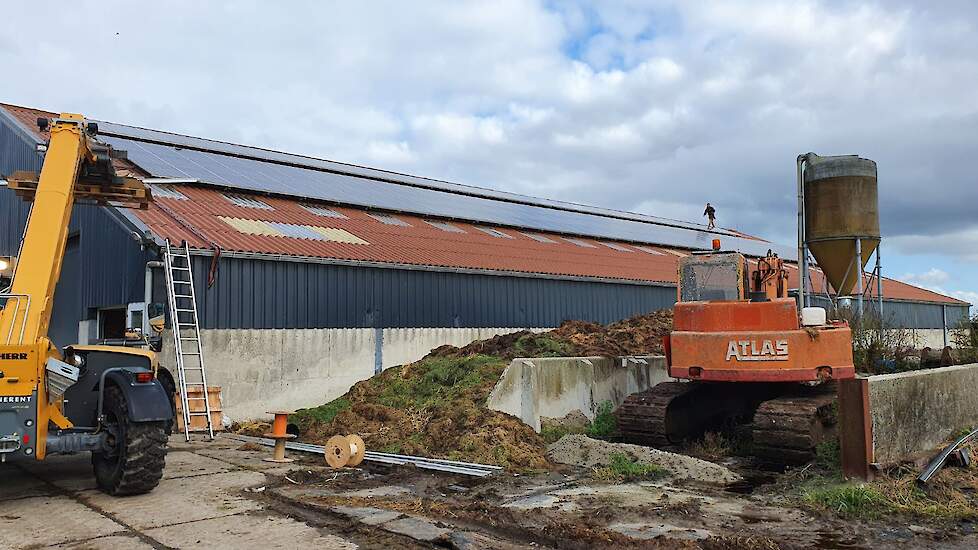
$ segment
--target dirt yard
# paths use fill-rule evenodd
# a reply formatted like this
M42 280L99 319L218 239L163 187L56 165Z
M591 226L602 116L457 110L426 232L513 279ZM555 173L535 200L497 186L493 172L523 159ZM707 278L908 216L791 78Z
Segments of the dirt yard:
M506 473L482 479L364 463L362 468L330 472L297 469L277 483L268 496L283 503L360 525L376 525L394 532L403 527L395 518L412 518L409 528L418 543L459 548L627 548L778 549L811 548L833 549L908 548L975 548L978 544L973 517L929 517L880 508L880 514L848 515L805 499L812 490L834 486L819 473L793 471L783 475L751 470L747 464L730 459L727 466L712 464L713 473L734 470L733 477L711 475L692 480L686 471L675 474L666 468L638 473L629 481L607 478L603 464L614 464L613 449L602 442L588 451L592 466L557 466L551 471L526 474ZM951 480L974 475L974 471L945 471L940 476ZM550 447L565 455L578 439Z

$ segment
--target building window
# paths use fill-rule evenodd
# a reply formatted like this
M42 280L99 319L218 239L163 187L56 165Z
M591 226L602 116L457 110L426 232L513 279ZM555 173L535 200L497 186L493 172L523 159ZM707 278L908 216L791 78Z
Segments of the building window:
M580 247L587 248L596 248L596 246L588 242L579 239L564 237L564 240L570 243Z
M631 252L633 251L623 246L616 243L610 242L600 241L601 244L607 247L618 251L625 252Z
M531 233L522 232L520 233L529 238L538 242L552 244L557 242L543 235Z
M394 216L385 214L368 213L368 215L378 221L387 225L406 227L412 227L408 223Z
M188 200L188 197L183 194L171 185L147 184L147 187L151 190L153 198L163 198L181 200Z
M253 197L228 193L223 193L224 198L233 204L241 207L258 209L273 210L271 206Z
M446 232L457 233L465 233L464 230L454 225L445 222L441 222L426 220L426 223L436 228Z
M491 236L498 238L513 239L512 236L495 229L487 227L476 226L477 229Z
M635 248L643 252L654 255L664 255L664 253L655 249L649 247L637 245L631 245Z
M311 213L318 216L341 219L349 219L345 215L335 210L327 208L308 205L301 205L301 207Z

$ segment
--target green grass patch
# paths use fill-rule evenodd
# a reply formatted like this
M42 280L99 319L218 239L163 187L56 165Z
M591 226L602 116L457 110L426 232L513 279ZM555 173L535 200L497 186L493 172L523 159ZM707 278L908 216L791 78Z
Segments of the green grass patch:
M843 518L871 520L887 517L902 516L918 521L948 522L965 520L972 521L978 517L978 509L971 489L976 486L973 474L966 470L952 471L948 474L953 479L935 482L925 490L915 484L916 470L906 470L882 476L872 482L863 484L843 483L838 476L828 477L816 476L804 485L801 494L802 501L812 507L832 512Z
M290 416L290 420L303 430L310 424L314 422L329 423L341 412L350 408L351 404L349 400L341 397L318 407L306 409L300 409Z
M804 501L816 507L833 511L843 518L874 519L881 517L892 509L889 501L880 491L868 484L861 485L843 484L811 488L804 491L803 496Z
M618 427L617 418L614 414L612 401L605 401L599 405L598 409L595 414L595 418L585 432L588 436L596 438L609 438L618 434Z
M820 469L834 474L841 472L841 449L839 440L835 438L820 442L816 447L815 466Z
M557 441L566 435L570 435L571 431L565 427L561 426L545 426L541 428L540 434L544 441L548 445Z
M612 453L609 465L593 469L592 475L596 480L614 483L619 483L633 481L658 479L667 475L668 471L657 465L640 463L623 453Z

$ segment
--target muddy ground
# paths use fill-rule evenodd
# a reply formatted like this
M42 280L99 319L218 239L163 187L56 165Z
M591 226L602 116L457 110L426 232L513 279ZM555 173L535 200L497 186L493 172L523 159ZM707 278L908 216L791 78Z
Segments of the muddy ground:
M668 479L618 484L596 482L587 468L565 467L551 472L525 475L505 474L483 479L365 463L362 468L335 472L297 468L267 492L268 497L315 514L323 514L357 529L372 525L384 530L408 517L413 523L394 527L410 531L414 547L501 548L703 548L707 549L844 548L975 548L978 542L970 524L911 523L898 517L868 521L842 519L833 514L802 508L775 483L776 476L747 476L755 482L720 485Z

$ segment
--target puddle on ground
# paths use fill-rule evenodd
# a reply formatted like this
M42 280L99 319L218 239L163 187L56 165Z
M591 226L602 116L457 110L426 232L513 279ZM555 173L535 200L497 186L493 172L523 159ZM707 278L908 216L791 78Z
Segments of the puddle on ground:
M868 550L868 547L860 544L858 539L845 536L835 532L819 532L812 546L814 548L825 550Z
M776 480L776 476L772 473L764 472L751 472L743 474L743 480L728 484L724 487L724 491L739 494L752 494L756 488L772 483Z

